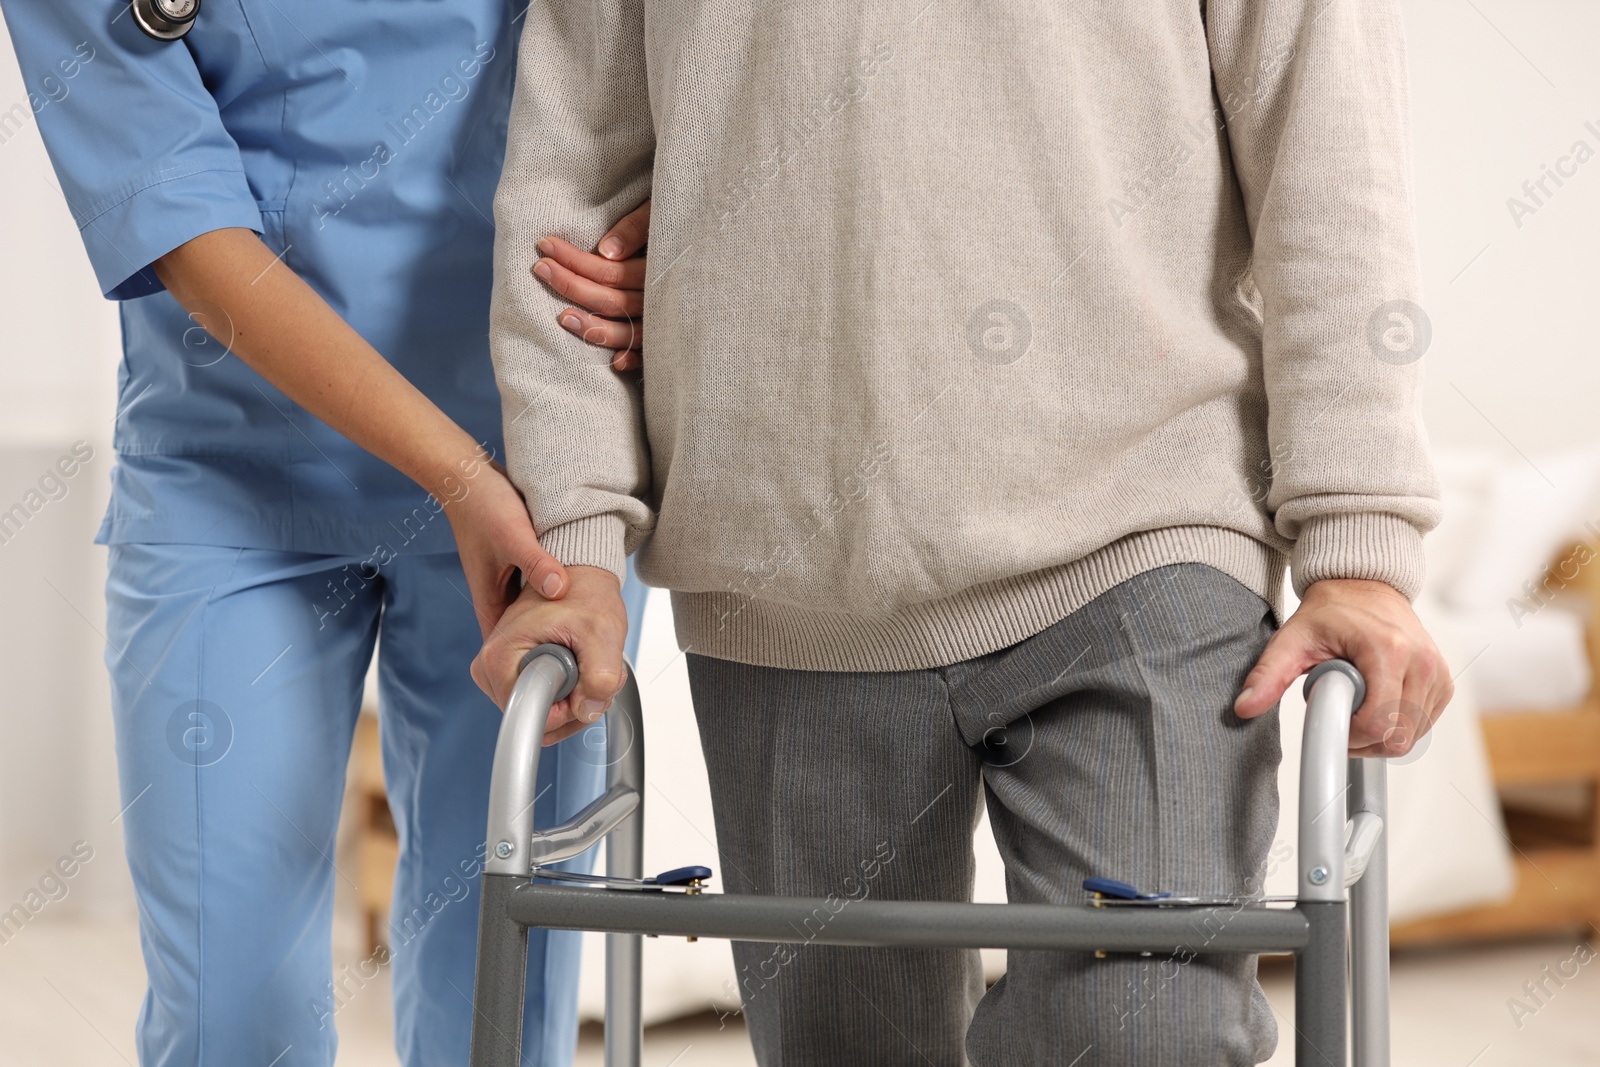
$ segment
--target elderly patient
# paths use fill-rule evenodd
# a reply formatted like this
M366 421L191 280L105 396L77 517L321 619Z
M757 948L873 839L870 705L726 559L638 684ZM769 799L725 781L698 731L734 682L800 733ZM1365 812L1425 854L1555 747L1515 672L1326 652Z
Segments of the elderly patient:
M986 804L1015 902L1077 902L1088 874L1186 894L1259 893L1276 825L1277 699L1310 664L1350 657L1371 682L1350 742L1363 755L1404 753L1450 699L1448 671L1411 610L1438 498L1417 408L1418 360L1426 341L1411 223L1402 29L1393 1L1225 0L1157 4L733 3L620 0L531 7L498 218L492 348L504 401L510 467L547 549L571 569L572 593L555 603L530 590L508 611L474 667L481 686L503 700L523 650L549 639L574 645L583 677L550 721L554 739L600 717L622 680L624 558L635 550L645 580L671 590L711 781L728 890L821 896L869 883L874 897L963 900L973 888L972 831ZM734 945L741 994L762 1064L1258 1064L1273 1052L1276 1030L1249 956L1208 957L1156 974L1161 960L1013 951L1004 980L985 992L976 952L800 947L773 965L771 946ZM615 315L648 324L643 376L615 374L557 322L566 312L540 279L561 281L617 214L653 195L649 285ZM1286 566L1303 603L1278 629Z

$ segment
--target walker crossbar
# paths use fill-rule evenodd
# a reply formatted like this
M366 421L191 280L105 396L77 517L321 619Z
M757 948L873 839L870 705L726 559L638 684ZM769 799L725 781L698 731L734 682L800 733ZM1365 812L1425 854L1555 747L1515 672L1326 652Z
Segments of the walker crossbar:
M511 1067L520 1063L528 928L599 931L607 934L606 1067L639 1067L641 1047L639 963L641 935L706 937L745 941L872 946L1073 950L1189 957L1198 953L1296 953L1296 1065L1346 1067L1347 947L1353 996L1350 1033L1356 1067L1388 1067L1388 957L1384 764L1379 760L1347 760L1349 720L1364 698L1365 684L1352 664L1324 662L1306 678L1307 712L1301 774L1297 904L1289 909L1244 902L1209 907L1000 904L806 898L593 888L542 884L536 865L607 839L607 873L617 879L639 879L642 868L643 735L637 688L631 676L607 716L608 793L567 825L540 832L531 827L539 748L550 705L570 692L578 673L574 656L561 646L546 645L529 652L502 724L490 790L489 851L483 882L471 1067ZM1347 936L1346 871L1351 877Z
M518 886L507 901L509 917L527 927L710 938L758 942L897 947L1095 950L1180 955L1203 952L1291 952L1303 948L1309 940L1308 921L1295 910L1260 907L1139 909L1037 904L972 904L930 901L856 900L722 894L652 896L595 889L535 885Z

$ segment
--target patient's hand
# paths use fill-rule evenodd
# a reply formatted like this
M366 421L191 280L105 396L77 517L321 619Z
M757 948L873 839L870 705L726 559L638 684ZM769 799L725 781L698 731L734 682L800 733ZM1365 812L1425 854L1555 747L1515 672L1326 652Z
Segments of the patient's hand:
M472 665L472 678L503 710L517 679L521 660L527 651L547 641L566 645L577 655L580 678L572 694L552 707L543 741L547 745L560 741L599 719L625 682L623 648L629 625L618 579L609 570L587 566L567 567L568 591L559 601L548 600L531 587L526 587L489 636Z
M648 237L650 206L649 200L618 222L599 242L597 254L584 251L558 236L548 236L539 242L541 257L533 266L533 273L558 294L582 306L569 306L557 314L560 325L593 345L616 350L611 366L620 371L641 367L643 340L643 312L646 257L640 253Z
M1274 706L1294 679L1325 659L1344 658L1355 664L1367 682L1366 698L1351 724L1350 755L1366 757L1404 756L1433 725L1454 694L1449 668L1405 597L1384 582L1352 579L1330 579L1313 583L1296 611L1269 642L1234 706L1239 716L1253 719Z

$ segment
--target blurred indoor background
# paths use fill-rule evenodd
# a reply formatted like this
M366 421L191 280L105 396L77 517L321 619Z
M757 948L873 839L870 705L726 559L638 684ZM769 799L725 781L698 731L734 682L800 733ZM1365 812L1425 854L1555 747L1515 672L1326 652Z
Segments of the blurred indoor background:
M1600 650L1600 381L1596 238L1600 231L1600 5L1577 0L1403 0L1410 42L1419 227L1431 333L1424 410L1445 487L1447 520L1430 542L1430 583L1419 605L1457 674L1457 701L1423 754L1393 769L1394 1062L1461 1067L1600 1064L1600 971L1585 946L1600 919L1596 784L1600 771L1600 700L1594 685ZM0 509L24 501L64 456L75 474L47 483L24 522L0 527L0 914L0 991L0 1064L100 1065L133 1062L132 1026L143 990L133 902L123 859L102 644L104 550L91 544L106 498L119 349L116 306L101 299L43 150L9 46L0 58ZM340 1064L390 1065L387 974L363 965L383 929L392 844L368 719L352 772L339 864ZM641 658L652 756L647 865L716 864L710 813L668 604L653 599ZM749 1064L725 943L646 942L647 1064ZM1282 1033L1293 1033L1289 964L1264 966ZM1580 142L1590 146L1538 200L1525 191ZM582 1003L589 1018L599 1011L599 957L590 951ZM986 850L981 895L1001 900L997 860ZM1297 746L1289 743L1283 782L1291 802ZM581 1056L598 1064L596 1027L587 1026ZM1279 839L1292 844L1293 806L1287 802ZM68 855L73 877L42 881ZM1293 1041L1283 1040L1275 1063L1290 1063ZM1537 208L1513 213L1510 197Z

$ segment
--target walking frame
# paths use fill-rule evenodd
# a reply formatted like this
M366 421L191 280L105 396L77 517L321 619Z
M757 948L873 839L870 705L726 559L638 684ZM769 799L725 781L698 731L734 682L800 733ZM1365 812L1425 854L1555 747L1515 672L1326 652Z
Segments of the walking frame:
M1119 906L861 900L838 912L810 942L831 945L1051 950L1161 955L1180 960L1206 953L1295 953L1295 1062L1298 1067L1389 1067L1389 986L1385 763L1347 757L1350 719L1364 699L1365 683L1353 664L1332 659L1307 675L1297 852L1298 892L1292 908L1276 908L1245 898L1187 903L1145 898ZM483 877L470 1066L519 1067L529 928L606 932L606 1067L640 1067L642 935L794 943L796 921L827 905L821 898L700 893L706 868L685 868L642 878L644 741L639 692L631 673L608 714L606 740L607 789L603 795L563 826L538 832L532 825L538 763L549 708L571 691L577 680L577 662L568 648L546 644L528 653L501 724L490 786L487 860ZM607 844L607 877L571 875L546 868L589 849L604 837Z

